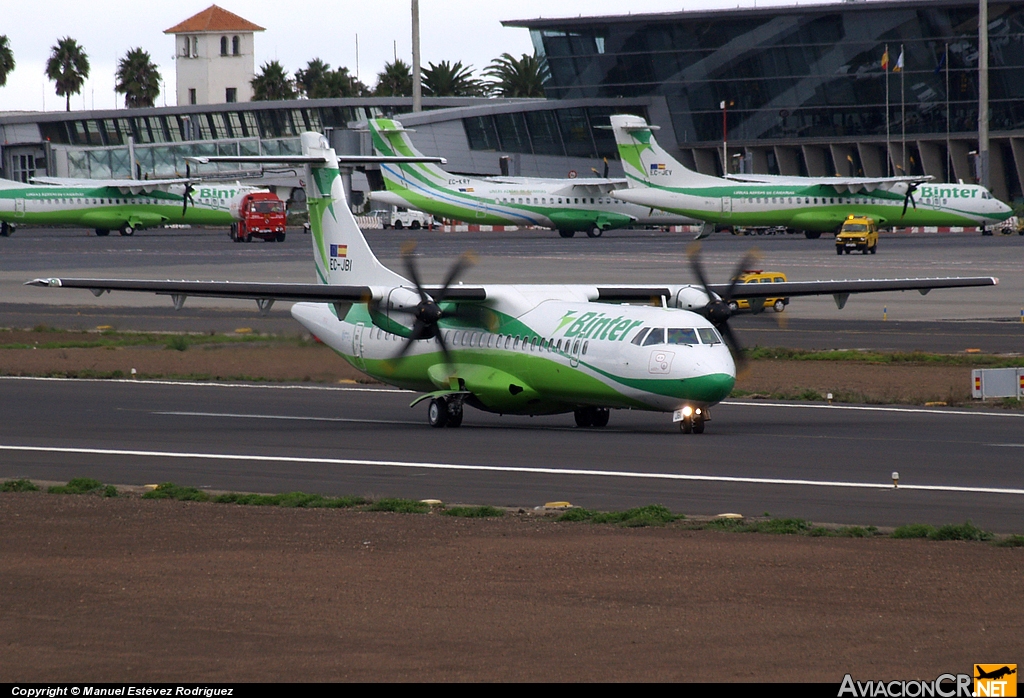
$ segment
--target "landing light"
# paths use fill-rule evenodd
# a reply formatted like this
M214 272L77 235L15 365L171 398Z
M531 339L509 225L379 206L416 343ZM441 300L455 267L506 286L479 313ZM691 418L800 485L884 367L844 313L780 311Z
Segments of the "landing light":
M690 417L693 413L693 408L687 405L682 410L684 417Z

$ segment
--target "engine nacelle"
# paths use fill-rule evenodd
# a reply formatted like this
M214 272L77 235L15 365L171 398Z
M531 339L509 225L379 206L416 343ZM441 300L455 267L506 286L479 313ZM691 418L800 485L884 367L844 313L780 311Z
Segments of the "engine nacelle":
M704 308L712 300L702 288L695 286L685 286L680 289L675 298L675 305L677 308L694 311L698 311Z

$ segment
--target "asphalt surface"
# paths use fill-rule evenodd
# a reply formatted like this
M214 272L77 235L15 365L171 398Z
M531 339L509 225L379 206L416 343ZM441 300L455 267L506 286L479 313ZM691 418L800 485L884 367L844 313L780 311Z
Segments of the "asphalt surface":
M270 492L292 491L440 499L453 502L533 507L552 501L615 510L657 502L688 514L736 513L806 518L817 522L890 526L912 523L942 524L967 520L997 532L1024 533L1024 413L910 408L845 408L820 405L730 402L716 407L704 435L681 435L664 414L615 411L606 430L574 428L570 415L540 418L501 417L468 409L461 429L433 429L426 425L425 406L408 409L412 393L372 388L202 385L0 378L0 477L60 480L86 476L113 483L139 485L166 482L218 489ZM900 474L900 488L892 488L891 472Z
M755 245L763 255L757 267L784 271L791 280L854 278L990 275L1001 278L995 288L906 293L872 294L851 297L843 311L837 310L831 297L795 299L782 314L740 315L732 321L745 344L813 349L865 349L948 352L976 349L986 353L1024 353L1024 273L1024 236L983 237L973 234L882 235L878 256L835 256L831 238L809 240L797 235L747 237L718 234L702 242L702 257L712 280L726 280L743 254ZM0 243L0 327L33 327L40 324L69 329L93 329L104 325L123 330L229 332L244 326L260 332L301 333L301 328L289 318L288 304L277 304L266 317L259 314L254 303L190 298L181 311L174 311L168 298L143 294L108 294L96 299L85 291L59 291L22 286L30 278L55 275L118 278L213 279L312 282L309 236L292 230L284 243L234 244L218 229L144 230L134 236L98 238L85 229L22 229ZM443 233L427 231L366 231L367 239L384 263L400 268L400 245L411 239L417 242L417 258L427 281L439 281L458 254L474 249L479 261L465 276L465 282L521 283L544 282L659 283L694 280L687 254L692 242L688 234L635 230L608 231L601 239L560 239L551 231L533 230L502 233Z

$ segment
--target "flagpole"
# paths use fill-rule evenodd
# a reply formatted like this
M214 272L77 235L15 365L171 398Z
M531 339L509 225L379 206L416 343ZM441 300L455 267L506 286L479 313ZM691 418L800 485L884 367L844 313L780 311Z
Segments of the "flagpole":
M885 71L886 112L886 176L890 176L891 170L890 143L890 118L889 89L888 46L886 43L884 55L885 59L883 67Z
M950 143L950 104L949 91L950 87L949 82L949 60L948 56L949 46L948 41L945 45L945 52L944 56L945 66L946 90L946 135L947 157L947 181L951 182L955 181Z
M901 144L903 168L902 176L907 176L906 128L905 109L905 60L904 47L901 43L901 52L899 58L899 64L901 80L901 116L902 138L902 146Z

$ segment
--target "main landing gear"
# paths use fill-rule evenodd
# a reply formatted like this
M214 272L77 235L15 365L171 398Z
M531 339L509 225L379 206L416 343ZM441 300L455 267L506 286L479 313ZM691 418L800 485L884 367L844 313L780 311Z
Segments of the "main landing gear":
M451 396L450 398L440 397L431 400L428 407L428 421L431 426L436 428L449 427L456 428L462 425L463 417L463 401L460 396Z
M609 420L610 412L608 408L586 407L574 409L574 416L576 425L581 428L594 427L601 428L607 426Z

